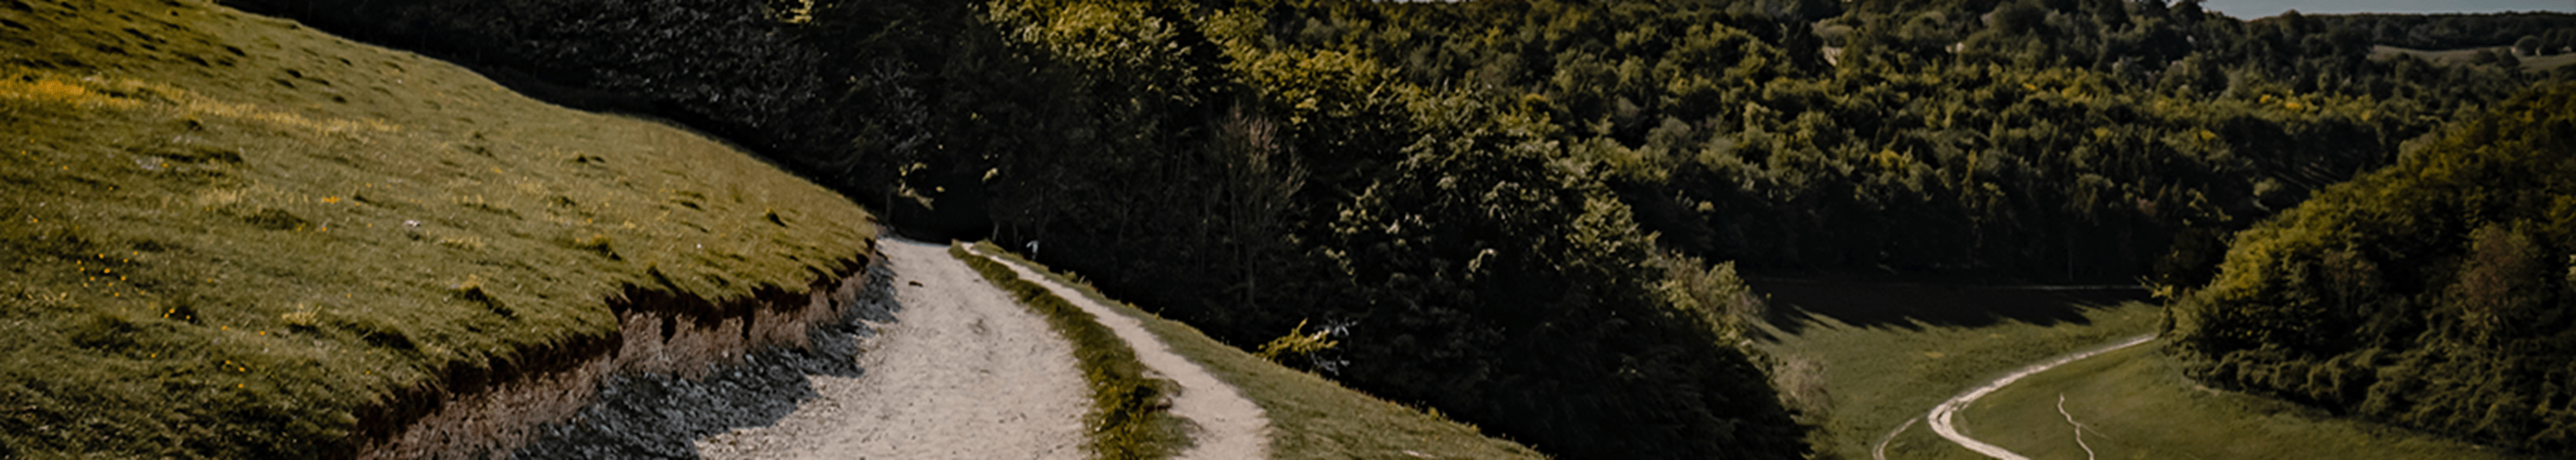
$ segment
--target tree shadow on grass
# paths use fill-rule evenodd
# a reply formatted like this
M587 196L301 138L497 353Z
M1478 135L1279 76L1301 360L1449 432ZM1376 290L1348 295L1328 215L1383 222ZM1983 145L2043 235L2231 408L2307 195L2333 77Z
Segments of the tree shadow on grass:
M2132 301L2148 300L2147 290L2133 286L2109 285L2032 285L1931 278L1870 280L1748 277L1746 281L1758 294L1767 296L1766 322L1786 334L1795 335L1826 318L1856 327L1919 330L1926 326L1953 327L1983 327L2011 321L2047 326L2064 323L2089 324L2086 313Z

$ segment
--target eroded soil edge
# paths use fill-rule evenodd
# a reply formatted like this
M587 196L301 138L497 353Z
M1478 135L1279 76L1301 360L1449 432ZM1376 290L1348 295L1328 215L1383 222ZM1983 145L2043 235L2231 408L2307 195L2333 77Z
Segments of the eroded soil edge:
M613 336L571 341L549 349L527 350L517 360L471 369L450 369L436 385L405 392L392 404L363 413L364 437L346 457L363 458L524 458L695 458L689 439L726 429L772 421L795 409L797 399L813 395L806 375L858 375L856 335L873 333L859 320L890 321L897 306L890 295L891 268L873 252L847 262L835 273L820 275L800 293L776 288L759 290L750 298L720 304L663 286L625 288L622 295L608 300L621 326Z

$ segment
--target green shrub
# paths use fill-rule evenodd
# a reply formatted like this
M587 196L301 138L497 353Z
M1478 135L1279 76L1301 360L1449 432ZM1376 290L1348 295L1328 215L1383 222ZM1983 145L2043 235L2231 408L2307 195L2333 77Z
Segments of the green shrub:
M1312 333L1305 333L1307 322L1302 320L1293 328L1287 334L1263 344L1255 354L1261 358L1285 365L1313 370L1332 370L1316 364L1326 359L1321 354L1329 351L1338 346L1339 342L1331 340L1331 330L1319 329Z

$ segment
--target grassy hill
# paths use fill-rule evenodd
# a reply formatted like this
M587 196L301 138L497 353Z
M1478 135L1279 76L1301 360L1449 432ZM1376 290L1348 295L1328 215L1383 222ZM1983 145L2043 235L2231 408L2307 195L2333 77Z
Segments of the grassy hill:
M855 267L873 238L869 216L843 198L709 139L647 121L573 111L522 98L464 69L415 55L371 47L198 0L0 1L0 178L0 353L0 457L68 455L282 458L349 449L412 405L551 365L565 354L618 334L609 299L632 287L724 301L804 286Z

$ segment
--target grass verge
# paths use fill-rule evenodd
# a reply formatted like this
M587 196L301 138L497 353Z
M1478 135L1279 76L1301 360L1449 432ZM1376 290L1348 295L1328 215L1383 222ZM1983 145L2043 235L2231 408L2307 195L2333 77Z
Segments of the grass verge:
M729 303L767 290L801 292L820 276L851 269L874 238L868 216L848 200L711 140L652 122L566 110L519 96L465 69L408 53L371 47L199 0L99 0L76 2L0 1L0 66L0 402L0 458L90 455L121 457L301 458L348 449L391 406L418 407L422 395L466 392L564 358L547 353L617 336L618 319L606 300L633 286Z
M1169 413L1168 393L1175 387L1171 381L1144 377L1145 366L1140 363L1133 348L1089 313L1035 283L1023 279L999 262L967 252L963 245L951 245L950 254L964 262L1026 306L1040 313L1053 330L1073 344L1073 352L1092 390L1093 408L1085 418L1090 437L1087 447L1099 459L1139 459L1168 458L1190 445L1183 422Z
M1286 460L1376 458L1497 459L1545 457L1525 446L1480 434L1476 427L1370 396L1314 374L1284 367L1213 339L1183 323L1164 319L1128 304L1112 300L1084 282L987 243L978 243L979 250L1031 268L1126 316L1136 319L1170 348L1235 387L1263 409L1272 422L1271 456Z
M2400 428L2339 417L2322 410L2253 395L2208 389L2187 379L2159 341L2105 354L2033 375L1990 394L1958 415L1962 431L1979 434L1979 439L2035 458L2087 458L2086 447L2098 458L2251 459L2298 458L2455 459L2469 460L2523 458L2503 451ZM2082 444L2077 443L2069 415L2086 427Z

